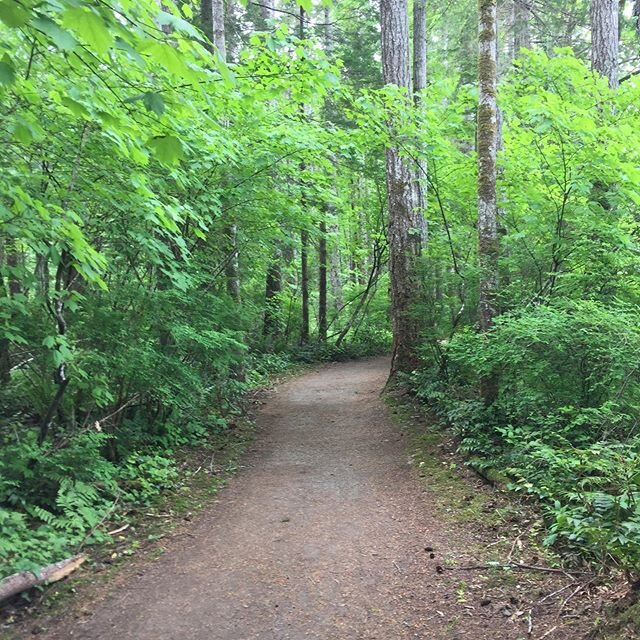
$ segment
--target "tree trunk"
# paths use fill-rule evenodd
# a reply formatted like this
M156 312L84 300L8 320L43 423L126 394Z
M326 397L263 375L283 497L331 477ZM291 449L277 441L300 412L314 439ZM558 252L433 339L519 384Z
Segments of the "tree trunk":
M590 13L592 38L591 57L592 69L608 79L610 88L616 88L618 84L618 0L592 0Z
M413 91L415 106L419 110L424 90L427 85L427 72L426 68L427 60L426 15L426 0L414 0L413 11ZM415 200L416 212L419 217L420 224L419 229L422 243L426 242L427 234L427 227L425 214L426 206L427 165L423 158L424 152L423 148L418 148L415 172Z
M326 223L323 219L319 224L319 231L320 235L318 248L319 270L319 282L318 286L319 296L318 321L318 336L320 341L325 341L327 336L327 232Z
M227 254L225 258L225 266L226 288L228 294L236 304L240 302L239 254L237 243L237 227L233 222L225 225L223 232L226 239L226 245ZM227 56L225 32L224 0L202 0L203 12L206 8L204 3L209 3L211 10L211 40L221 60L226 63Z
M213 50L211 46L212 42L213 27L212 22L213 13L212 8L212 0L201 0L200 9L200 25L202 30L207 37L206 45L208 50L212 51Z
M4 262L6 266L7 278L7 290L9 297L13 299L23 291L18 271L21 265L23 259L21 251L17 247L15 239L6 239L4 249ZM8 383L10 379L11 365L10 341L3 337L0 341L0 383ZM9 313L9 324L13 317L13 313ZM2 278L0 278L0 287L4 286ZM0 267L3 261L0 260Z
M46 584L50 584L61 580L69 575L83 564L87 558L84 554L80 554L45 567L36 572L26 571L11 575L5 578L0 581L0 603L11 597L34 587Z
M261 0L261 4L260 9L261 16L266 26L268 22L274 18L274 0Z
M309 313L309 286L308 255L309 235L307 230L303 229L300 234L301 244L301 291L302 299L301 322L300 341L302 345L309 341L310 330ZM304 24L305 22L305 10L300 6L298 23L299 33L299 38L304 40L305 34ZM304 104L300 104L300 112L303 117L305 116L305 108ZM303 191L302 200L302 209L306 210L306 203ZM301 174L306 170L305 164L301 162L300 169Z
M578 25L578 0L571 0L570 7L565 9L566 20L564 33L563 37L562 46L567 47L573 47L574 42L573 41L576 28ZM554 42L551 46L555 46Z
M426 88L427 78L426 64L427 56L426 21L426 0L414 0L413 11L413 89L416 102L420 101L420 93Z
M10 340L4 336L0 338L0 384L4 385L10 383L10 371L11 367L10 360ZM7 295L8 290L5 284L4 278L2 274L3 269L2 268L6 262L5 249L5 244L0 239L0 297L3 298Z
M531 0L514 0L513 11L513 44L514 56L517 57L521 49L531 49L531 44L530 17L531 12L530 7Z
M226 46L224 22L224 4L223 0L209 0L211 8L211 28L212 26L211 37L212 41L218 52L220 57L224 61L226 61Z
M389 266L391 289L393 339L392 376L399 372L410 372L416 367L419 323L411 307L417 302L419 291L416 259L420 252L419 222L416 218L413 183L414 176L408 161L400 155L399 149L392 145L386 149L386 165L390 262ZM397 86L405 90L406 109L411 109L411 91L408 12L406 0L381 0L381 36L383 77L385 84ZM394 135L394 123L389 121L390 133Z
M240 287L239 264L239 256L237 244L237 226L234 224L226 224L224 230L224 234L227 240L228 254L226 258L225 268L226 284L227 292L234 302L240 303Z
M497 198L496 192L497 174L496 158L499 137L498 124L498 112L496 100L497 84L497 15L496 0L479 0L479 95L477 131L478 179L478 219L480 290L479 309L479 321L481 331L485 332L491 329L496 312L495 296L497 287L498 271ZM483 381L481 391L486 404L490 404L495 396L495 381L492 377Z
M280 296L282 289L282 279L281 262L282 252L278 249L273 257L266 274L265 301L265 305L263 331L263 337L270 339L276 337L280 331Z
M307 230L301 231L301 283L302 305L300 340L302 345L309 341L310 330L309 325L309 285L308 262L308 252L309 236Z
M333 308L336 313L342 306L342 289L340 269L340 248L338 236L339 229L337 224L333 223L330 227L330 231L332 239L330 255L329 276Z
M633 16L635 20L635 26L637 34L640 36L640 0L634 0L633 9Z

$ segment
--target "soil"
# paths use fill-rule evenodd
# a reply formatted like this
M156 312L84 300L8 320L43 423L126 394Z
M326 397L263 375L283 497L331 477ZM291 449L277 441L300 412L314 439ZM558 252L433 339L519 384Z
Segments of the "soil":
M398 425L381 396L388 372L388 360L377 359L330 365L288 381L272 393L256 414L258 434L241 470L218 497L169 542L160 558L132 562L129 569L89 596L79 592L68 609L43 622L22 624L23 633L37 633L39 638L101 640L402 640L419 638L433 640L498 640L579 638L587 620L579 608L580 584L569 575L498 570L458 570L495 559L496 548L522 549L519 540L505 539L505 531L491 524L496 507L488 487L481 487L477 478L459 479L472 500L477 492L485 494L484 506L468 522L455 517L459 507L441 508L447 492L436 474L425 473L410 460L410 430ZM436 466L453 466L433 450Z

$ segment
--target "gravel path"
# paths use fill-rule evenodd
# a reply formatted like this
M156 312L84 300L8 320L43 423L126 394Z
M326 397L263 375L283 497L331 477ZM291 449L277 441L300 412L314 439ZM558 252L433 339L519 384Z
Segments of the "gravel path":
M525 638L522 627L493 609L459 597L460 572L436 572L436 565L452 557L459 562L474 562L475 534L441 522L430 507L429 494L410 469L401 431L390 420L380 395L389 367L385 358L351 363L330 365L283 384L263 405L257 417L259 434L243 470L160 559L148 563L134 578L95 605L90 616L51 627L43 636L56 640L75 638L98 640L320 640L489 639L493 640Z

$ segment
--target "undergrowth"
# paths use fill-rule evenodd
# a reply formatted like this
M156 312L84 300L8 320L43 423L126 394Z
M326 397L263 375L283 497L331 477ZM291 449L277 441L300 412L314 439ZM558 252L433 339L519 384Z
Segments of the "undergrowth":
M229 380L229 389L217 387L198 399L199 413L174 410L161 421L150 422L148 413L133 411L127 414L116 430L112 424L96 422L64 431L64 437L50 439L41 445L37 441L37 429L15 422L0 430L0 578L18 571L34 570L75 553L85 546L109 541L105 524L118 520L119 514L149 505L161 494L181 485L181 472L176 462L183 448L204 447L213 438L219 447L232 440L237 416L242 412L243 395L248 391L265 385L276 375L289 371L302 363L351 358L365 353L359 345L340 348L311 346L281 353L251 354L244 360L244 382Z
M431 406L451 426L470 465L482 473L503 478L511 489L530 496L539 503L547 528L545 545L554 545L576 560L589 563L599 569L621 568L630 578L636 577L640 568L640 437L638 430L640 391L640 334L633 311L619 305L610 308L595 302L571 302L503 315L489 334L481 335L468 331L438 345L439 361L415 373L411 381L416 394ZM488 407L478 397L479 381L491 377L497 383L497 396Z

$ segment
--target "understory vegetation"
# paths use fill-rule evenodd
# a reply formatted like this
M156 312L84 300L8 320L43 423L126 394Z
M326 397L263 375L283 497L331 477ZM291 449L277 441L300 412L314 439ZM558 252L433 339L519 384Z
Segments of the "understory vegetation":
M510 486L540 503L548 530L546 542L600 568L617 567L636 577L640 564L640 85L635 72L640 53L635 2L620 3L620 85L589 63L589 2L577 0L566 15L555 0L544 0L550 19L542 24L512 16L513 0L497 8L502 23L497 101L501 114L495 178L495 235L487 258L477 211L483 147L477 144L476 9L474 2L433 3L427 17L428 86L411 90L380 75L379 7L360 0L346 0L336 5L227 3L223 21L216 2L11 0L1 2L0 116L0 577L62 559L84 545L105 540L109 518L125 505L143 505L178 480L174 452L224 434L240 409L242 395L297 363L346 359L394 351L394 372L451 425L470 464L483 473L497 469ZM414 172L413 217L404 227L406 244L398 251L391 171L404 163ZM411 253L404 290L396 270ZM414 328L408 348L401 332L409 321ZM400 312L403 291L413 291Z

